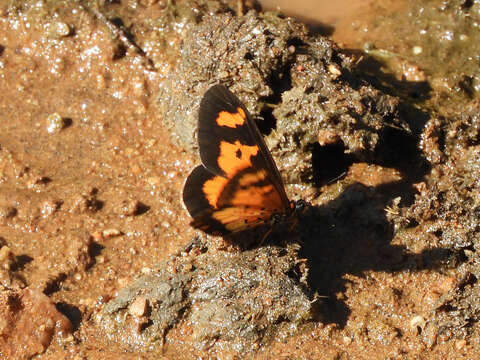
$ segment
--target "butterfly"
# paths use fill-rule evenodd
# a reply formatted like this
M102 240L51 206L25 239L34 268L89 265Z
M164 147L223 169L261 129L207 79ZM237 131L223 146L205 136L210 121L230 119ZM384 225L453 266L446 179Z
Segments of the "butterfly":
M274 224L290 218L305 206L302 200L295 202L288 199L281 176L256 124L242 102L223 85L215 85L207 90L200 103L198 119L198 146L202 164L194 168L186 180L183 192L183 200L189 213L193 219L190 225L209 234L224 235L240 232L265 224Z

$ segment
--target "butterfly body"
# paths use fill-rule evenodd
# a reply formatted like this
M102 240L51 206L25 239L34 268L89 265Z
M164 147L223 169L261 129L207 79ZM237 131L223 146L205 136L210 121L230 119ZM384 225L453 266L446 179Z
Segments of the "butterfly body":
M206 92L200 104L198 126L198 137L199 151L202 164L196 167L189 175L184 186L183 199L187 209L193 219L190 225L207 233L222 235L239 232L267 223L274 223L290 217L296 212L296 203L288 199L280 174L270 153L254 121L241 101L223 85L215 85Z

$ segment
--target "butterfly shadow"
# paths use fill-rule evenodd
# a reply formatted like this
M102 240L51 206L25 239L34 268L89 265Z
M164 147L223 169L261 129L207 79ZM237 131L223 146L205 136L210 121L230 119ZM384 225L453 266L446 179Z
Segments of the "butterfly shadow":
M324 323L336 323L339 327L344 328L350 312L348 306L337 295L345 292L348 280L344 278L346 274L362 277L369 271L395 272L408 270L417 271L424 269L439 269L444 261L456 255L450 249L428 249L418 254L412 253L404 246L391 244L394 234L393 222L388 220L386 208L397 193L414 196L410 181L398 181L375 187L369 187L356 182L347 186L340 196L324 205L310 207L301 220L299 231L302 245L300 256L306 259L309 267L308 283L311 291L320 296L319 315Z

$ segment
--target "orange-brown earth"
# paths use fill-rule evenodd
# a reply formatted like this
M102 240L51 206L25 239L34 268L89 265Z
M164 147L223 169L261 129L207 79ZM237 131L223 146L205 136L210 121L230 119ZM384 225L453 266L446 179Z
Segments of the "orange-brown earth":
M106 332L100 319L105 306L140 275L148 275L188 244L195 235L180 199L184 179L198 159L174 143L162 115L168 112L158 94L165 90L165 82L178 66L180 49L189 25L202 21L203 2L147 1L126 2L1 2L0 7L0 305L0 354L5 358L79 359L158 358L242 358L370 359L383 358L462 359L479 357L478 314L475 307L477 274L472 266L477 248L475 214L467 215L479 205L477 184L464 179L474 177L478 161L475 90L466 101L465 114L451 106L447 111L439 106L447 90L469 93L467 84L431 71L428 77L416 60L398 53L410 48L397 33L388 34L387 10L376 8L378 18L365 11L352 29L338 29L337 38L352 49L362 45L353 38L361 32L361 41L381 39L382 49L374 49L376 68L366 67L365 73L381 80L377 88L396 96L409 95L413 104L430 106L419 111L430 115L418 120L415 106L407 107L417 157L427 159L421 170L404 158L389 165L345 155L336 147L325 152L332 175L346 171L342 179L288 187L290 193L307 197L318 210L322 224L307 228L307 238L319 240L305 243L299 254L310 260L310 285L321 301L316 318L286 336L252 346L247 354L209 344L193 344L188 323L170 329L163 343L132 345ZM139 295L126 313L139 335L143 331L148 304ZM241 250L219 239L210 239L211 253ZM339 142L339 135L324 130L315 135L322 145ZM422 99L424 88L416 85L432 80L433 95ZM407 14L413 2L406 9L396 8L396 15ZM361 66L366 54L353 53ZM368 32L358 22L378 28ZM459 196L447 192L458 188ZM478 79L472 74L473 90ZM377 57L387 56L386 65ZM458 10L469 5L457 3ZM470 10L478 14L477 4Z

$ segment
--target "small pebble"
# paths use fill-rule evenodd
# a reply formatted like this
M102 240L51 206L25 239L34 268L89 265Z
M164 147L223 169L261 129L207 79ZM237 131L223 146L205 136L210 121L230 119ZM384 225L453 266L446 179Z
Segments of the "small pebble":
M58 38L63 37L70 35L71 31L71 30L68 24L64 22L60 21L59 21L52 25L52 30L51 35Z
M422 316L418 315L416 316L414 316L410 321L410 327L415 330L418 332L416 333L420 333L423 328L425 327L426 321Z
M341 75L341 71L339 67L335 64L332 64L328 65L328 71L333 75L337 77L340 75Z
M103 238L110 238L122 235L122 233L120 230L116 229L106 229L102 231Z
M147 299L141 296L139 296L133 301L129 307L128 313L129 312L132 316L139 317L145 315L147 308L148 304Z
M60 203L57 201L48 200L43 203L41 208L41 212L44 217L47 217L51 215L60 207Z
M460 350L465 347L466 343L467 343L465 339L461 339L461 340L456 341L455 346L457 350Z
M423 48L420 46L414 46L412 49L412 51L414 55L418 55L422 53L423 52Z
M13 262L15 257L11 250L9 246L4 246L0 248L0 263L2 263L2 267L7 270L11 268L10 267Z
M62 130L65 126L66 124L63 118L57 113L52 113L54 114L50 114L47 118L47 132L52 134L53 133L57 133Z

